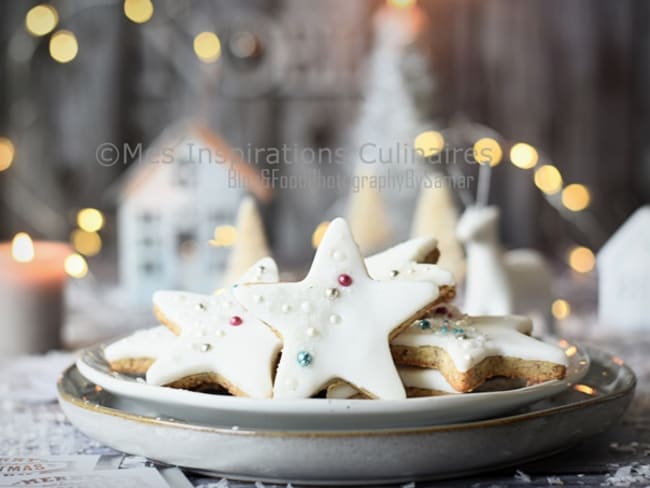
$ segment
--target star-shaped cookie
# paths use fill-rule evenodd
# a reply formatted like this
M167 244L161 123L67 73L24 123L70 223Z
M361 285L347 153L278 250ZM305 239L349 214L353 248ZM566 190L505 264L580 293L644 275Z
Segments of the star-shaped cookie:
M295 283L257 284L243 284L233 289L234 297L254 315L266 323L283 339L284 345L274 384L274 398L309 398L338 378L345 381L372 398L391 399L405 398L405 392L390 353L389 338L407 326L412 320L425 314L439 300L438 287L429 282L401 281L375 281L369 277L362 257L346 222L339 218L331 222L316 253L311 269L303 281Z
M258 398L267 398L272 396L272 370L281 346L279 339L269 328L241 306L233 297L229 289L218 294L206 295L173 291L162 291L154 294L154 311L159 320L177 334L177 342L163 355L158 357L147 371L146 377L148 383L189 388L200 384L211 383L220 385L234 395ZM273 282L278 280L277 267L271 258L263 258L240 280L244 282Z
M437 285L446 299L451 300L455 294L455 282L453 274L432 263L437 259L437 240L430 237L419 237L404 242L384 251L366 258L365 262L369 275L375 280L391 280L428 281Z

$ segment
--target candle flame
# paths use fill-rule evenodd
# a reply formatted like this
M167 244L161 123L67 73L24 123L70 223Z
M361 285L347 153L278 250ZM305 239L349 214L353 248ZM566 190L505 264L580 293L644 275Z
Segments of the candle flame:
M22 232L15 235L12 242L12 256L15 261L25 263L32 261L34 258L35 252L33 242L31 238L27 233Z

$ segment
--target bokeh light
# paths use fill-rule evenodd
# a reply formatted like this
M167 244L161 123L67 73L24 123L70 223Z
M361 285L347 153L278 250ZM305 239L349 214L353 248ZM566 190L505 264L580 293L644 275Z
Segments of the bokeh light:
M429 131L425 131L417 135L414 140L414 146L419 155L425 157L429 157L439 153L443 150L445 143L443 135L437 131L431 130Z
M576 212L584 210L589 206L591 199L590 193L586 186L579 184L571 184L564 188L562 192L562 203L568 210Z
M88 266L86 261L82 255L74 253L70 255L65 259L64 266L66 273L70 276L74 278L82 278L86 276L88 272Z
M313 248L317 248L319 246L322 239L330 223L329 221L323 221L317 226L312 235L312 244Z
M237 231L235 227L231 225L223 225L221 226L217 226L214 231L214 235L213 239L209 241L210 244L217 247L228 247L233 245L236 241L237 235Z
M25 26L29 33L35 36L43 36L53 31L58 23L58 14L55 8L47 3L35 6L29 10L25 18Z
M7 170L12 164L15 156L15 149L14 145L10 139L2 137L0 137L0 172Z
M199 34L195 37L193 45L196 54L200 60L206 63L212 63L219 59L221 52L221 43L218 36L215 33L206 31Z
M587 273L593 270L595 263L595 256L591 250L582 246L576 246L569 252L568 259L569 266L575 271L579 273Z
M140 24L147 22L152 18L154 11L153 3L149 0L125 0L123 7L126 17L133 22Z
M78 212L77 217L77 223L79 227L83 230L87 232L96 232L102 229L104 225L104 217L102 213L98 210L93 208L84 208Z
M475 160L480 164L488 164L493 167L499 164L502 160L503 154L501 146L495 139L486 137L478 140L473 147L473 155Z
M80 229L76 229L71 236L71 242L75 250L81 254L90 257L98 255L102 248L102 240L97 232L90 232Z
M555 194L561 190L563 182L562 177L558 169L552 165L544 165L536 170L534 177L535 186L546 194Z
M416 0L387 0L387 4L392 7L401 8L406 8L414 6L416 4Z
M35 256L35 251L33 242L30 236L24 232L20 232L13 237L11 249L12 257L16 262L25 263L32 261Z
M59 63L67 63L75 59L78 53L78 43L76 37L71 31L61 30L53 34L50 40L49 47L49 51L52 58Z
M553 315L556 319L561 320L566 318L570 315L571 311L570 304L566 300L562 299L556 299L552 304L551 310Z
M513 145L510 151L510 160L514 166L524 169L529 169L534 167L537 163L539 158L537 150L532 146L526 143L520 142Z

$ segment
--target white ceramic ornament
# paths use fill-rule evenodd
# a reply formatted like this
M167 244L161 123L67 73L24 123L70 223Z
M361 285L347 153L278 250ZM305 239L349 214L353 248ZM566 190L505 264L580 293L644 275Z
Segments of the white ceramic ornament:
M369 275L375 280L393 280L428 281L439 287L446 286L454 286L455 282L453 274L434 264L422 263L426 256L435 250L437 246L437 239L430 237L421 237L406 241L382 252L366 258L365 262Z
M243 284L233 289L234 296L253 314L261 319L282 336L284 344L274 386L274 398L309 398L337 379L345 381L373 398L390 399L405 399L405 392L390 353L389 338L397 329L412 317L419 315L435 301L439 290L433 283L396 280L390 281L375 281L369 277L362 257L346 222L339 218L331 222L318 248L310 271L303 281L295 283L261 284Z
M154 308L164 323L180 329L175 344L158 357L146 373L147 383L165 385L189 376L204 373L214 373L224 380L224 386L235 394L257 398L269 398L272 393L272 367L280 350L280 342L270 329L242 307L234 298L229 290L223 290L220 294L206 295L173 291L162 291L154 294ZM264 258L254 265L246 275L241 278L242 282L275 282L278 278L277 268L272 258ZM152 342L150 347L153 352L159 347Z
M599 289L599 321L608 326L633 329L650 328L650 315L648 311L648 300L650 296L650 204L637 210L607 242L599 252L597 258Z
M525 249L503 252L498 235L499 209L493 206L471 206L466 209L458 223L457 232L459 239L465 243L467 267L463 310L470 315L509 315L515 313L526 315L535 312L543 317L547 330L553 330L553 320L550 313L552 297L551 292L552 278L548 266L541 254L533 250Z

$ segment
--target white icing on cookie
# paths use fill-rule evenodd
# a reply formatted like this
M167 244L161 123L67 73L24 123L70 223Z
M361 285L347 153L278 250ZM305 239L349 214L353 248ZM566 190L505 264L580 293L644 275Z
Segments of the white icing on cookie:
M454 313L452 319L443 314L436 314L421 321L416 321L405 331L393 339L392 345L411 347L435 346L444 349L451 357L457 370L466 372L487 357L494 356L503 356L535 361L545 361L566 366L568 362L563 350L557 346L540 341L527 335L532 331L532 323L529 318L517 316L478 316L474 317L464 316L457 319Z
M368 276L363 260L346 222L340 218L332 221L317 251L309 274L302 282L292 283L241 285L233 290L234 296L253 314L265 322L282 336L284 343L283 353L277 370L274 392L275 398L304 398L312 396L334 379L340 378L375 398L405 398L405 392L392 359L388 345L388 336L398 327L415 314L435 301L438 296L438 288L429 282L391 281L375 281Z
M234 298L230 289L218 294L206 295L173 291L162 291L154 294L154 306L167 324L172 324L180 329L180 333L170 348L158 356L146 375L147 383L165 385L190 375L213 372L224 378L237 393L254 398L269 398L272 394L272 368L280 349L280 342L270 329L242 307ZM277 267L272 259L264 258L254 265L242 279L248 281L273 282L278 280Z
M177 337L165 326L158 326L152 328L140 330L135 332L129 336L112 343L104 348L104 356L110 362L127 359L148 358L155 359L169 353L176 341Z
M375 255L366 258L365 262L370 276L377 280L390 280L429 281L439 287L444 286L452 286L456 283L452 274L436 265L420 263L426 256L436 248L437 243L436 239L429 237L418 237L404 242Z
M404 386L439 391L452 394L456 394L460 393L450 385L440 371L426 368L405 367L398 367L398 372ZM355 396L358 392L355 388L345 383L340 382L332 385L327 390L327 398L336 399L346 399Z

